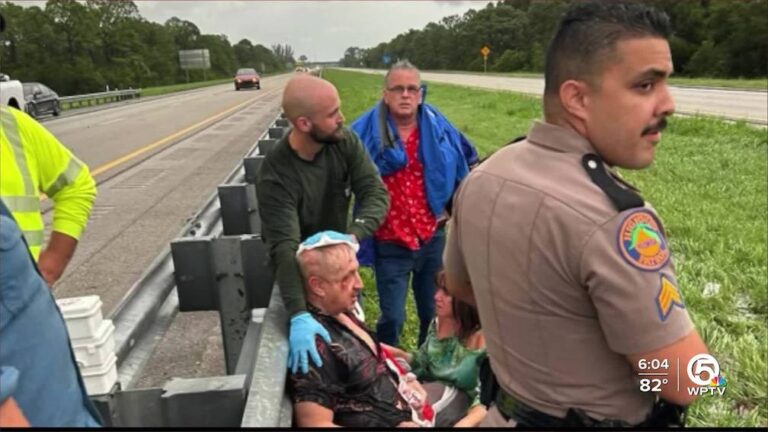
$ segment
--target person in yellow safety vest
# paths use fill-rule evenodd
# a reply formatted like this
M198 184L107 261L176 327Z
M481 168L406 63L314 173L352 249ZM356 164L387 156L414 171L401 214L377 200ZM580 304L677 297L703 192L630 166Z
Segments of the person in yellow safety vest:
M0 107L0 196L10 210L22 230L31 251L46 281L51 286L60 278L74 253L79 239L87 223L96 194L96 186L87 166L77 158L44 127L24 112L8 107ZM41 196L44 192L52 200L54 213L51 234L47 247L43 249L45 227L41 211Z

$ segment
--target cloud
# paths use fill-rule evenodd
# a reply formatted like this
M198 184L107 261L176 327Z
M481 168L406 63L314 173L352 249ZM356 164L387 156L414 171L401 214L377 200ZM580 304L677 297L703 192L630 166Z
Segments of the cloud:
M439 0L420 1L408 0L385 1L381 0L355 1L288 1L262 0L256 1L168 0L156 1L143 0L135 2L143 18L161 24L173 16L192 22L205 34L224 34L232 45L245 38L254 43L270 47L274 44L288 44L292 46L297 57L304 54L311 60L331 61L340 59L348 47L368 48L387 41L411 29L420 29L430 22L439 22L443 17L463 13L470 9L482 9L491 0L467 0L461 1ZM35 0L16 1L20 5L45 7L45 1Z
M430 22L436 22L448 15L462 14L471 8L483 7L488 1L138 1L138 6L141 14L148 20L162 23L173 16L195 23L203 33L225 34L233 45L245 37L255 44L261 44L268 47L278 43L291 45L297 56L304 54L312 60L338 60L350 45L365 48L374 46L410 29L420 29Z

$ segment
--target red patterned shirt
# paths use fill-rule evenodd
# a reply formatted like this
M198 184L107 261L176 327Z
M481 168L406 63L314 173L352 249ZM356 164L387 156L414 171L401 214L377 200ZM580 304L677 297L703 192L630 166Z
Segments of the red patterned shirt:
M423 173L423 166L418 157L419 136L417 127L407 139L404 145L407 157L407 163L404 168L393 174L382 177L390 198L390 206L384 222L374 235L378 241L392 241L413 250L418 250L422 244L430 239L436 230L437 224L436 219L429 208L425 193Z

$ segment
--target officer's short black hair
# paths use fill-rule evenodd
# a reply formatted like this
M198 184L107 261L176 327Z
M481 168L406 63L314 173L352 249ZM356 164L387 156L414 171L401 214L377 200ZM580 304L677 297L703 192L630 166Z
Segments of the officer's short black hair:
M612 59L617 42L631 38L654 37L669 39L672 30L666 13L645 5L626 2L604 1L606 2L580 2L573 5L566 11L548 48L545 63L545 96L556 96L562 83L571 79L575 79L597 84L598 78L606 61Z

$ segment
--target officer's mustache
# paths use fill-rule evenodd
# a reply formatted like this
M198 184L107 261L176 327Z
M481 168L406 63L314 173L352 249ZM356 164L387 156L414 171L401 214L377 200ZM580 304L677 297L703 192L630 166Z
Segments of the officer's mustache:
M664 117L655 125L649 126L647 127L643 130L641 135L645 135L650 133L654 133L663 131L667 126L667 121L666 117Z

